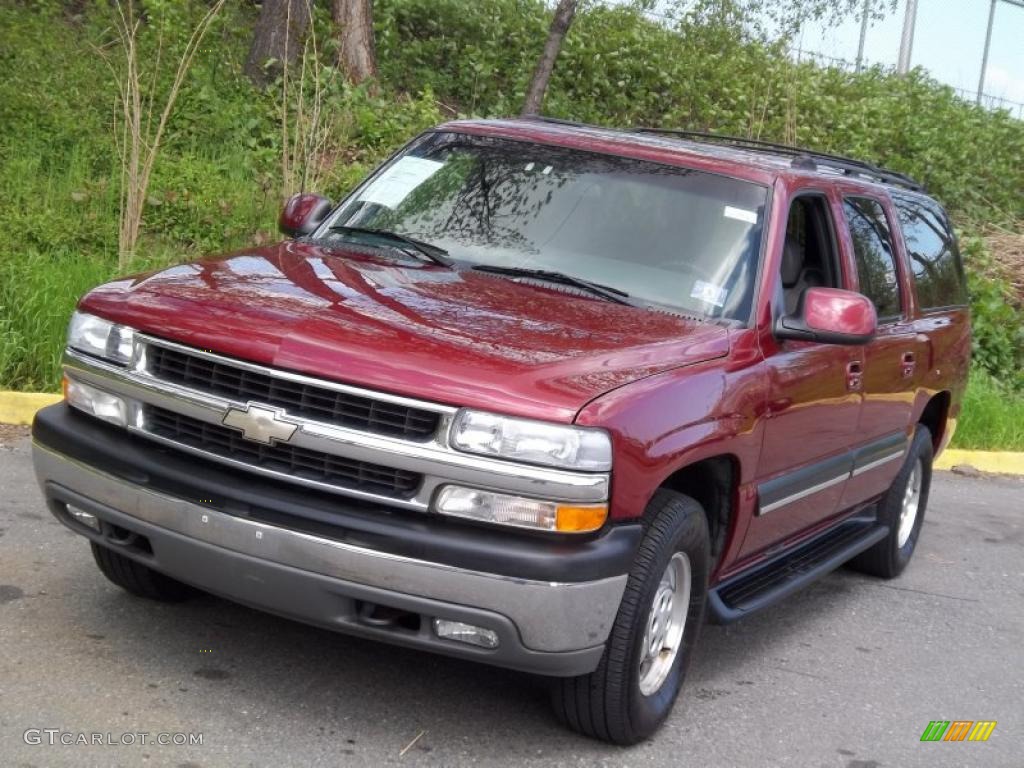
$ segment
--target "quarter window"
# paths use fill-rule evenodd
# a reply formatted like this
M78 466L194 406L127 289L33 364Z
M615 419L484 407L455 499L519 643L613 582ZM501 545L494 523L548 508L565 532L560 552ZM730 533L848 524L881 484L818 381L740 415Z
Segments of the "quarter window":
M956 242L944 215L937 209L920 201L896 198L895 203L916 286L919 305L924 309L930 309L966 305L966 293L962 264Z
M867 198L846 198L843 203L853 243L859 277L860 291L873 301L880 319L897 317L901 310L899 287L890 232L883 208L878 201Z

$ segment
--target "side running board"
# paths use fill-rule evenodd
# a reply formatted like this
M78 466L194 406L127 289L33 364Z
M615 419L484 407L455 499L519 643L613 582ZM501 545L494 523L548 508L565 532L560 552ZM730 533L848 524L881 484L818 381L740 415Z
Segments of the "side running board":
M845 520L809 541L804 543L717 585L710 590L708 608L710 620L717 624L727 624L779 601L827 574L887 536L889 532L888 526L878 525L873 508L870 517L860 516Z

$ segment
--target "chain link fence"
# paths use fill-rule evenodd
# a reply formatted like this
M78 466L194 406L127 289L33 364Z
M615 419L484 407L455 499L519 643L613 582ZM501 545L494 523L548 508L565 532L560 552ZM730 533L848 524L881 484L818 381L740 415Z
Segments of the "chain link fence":
M797 63L810 62L820 67L833 68L852 73L857 71L857 66L855 62L821 53L804 49L800 47L790 48L790 55ZM981 103L985 108L992 110L1003 110L1008 112L1015 118L1024 120L1024 103L989 94L982 94ZM965 89L953 87L954 92L965 102L975 103L977 99L977 92Z

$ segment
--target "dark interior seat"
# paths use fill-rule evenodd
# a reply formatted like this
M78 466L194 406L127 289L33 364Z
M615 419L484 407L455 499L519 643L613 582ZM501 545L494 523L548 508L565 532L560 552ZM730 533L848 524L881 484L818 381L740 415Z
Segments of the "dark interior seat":
M787 235L784 246L781 270L781 281L784 293L785 314L792 314L796 311L800 297L808 287L819 287L826 284L821 270L812 264L807 263L807 254L805 248L793 237Z

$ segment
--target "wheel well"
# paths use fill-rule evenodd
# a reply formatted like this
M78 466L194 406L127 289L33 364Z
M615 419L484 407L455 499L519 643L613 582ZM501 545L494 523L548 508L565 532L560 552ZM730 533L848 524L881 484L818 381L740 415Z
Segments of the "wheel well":
M737 460L732 456L723 455L702 460L676 471L663 482L661 487L687 495L700 503L706 515L710 533L712 556L715 561L721 556L734 513L736 501L736 487L739 475Z
M941 445L945 430L951 400L950 393L944 391L935 395L929 400L918 421L929 429L933 442L933 448L937 451Z

